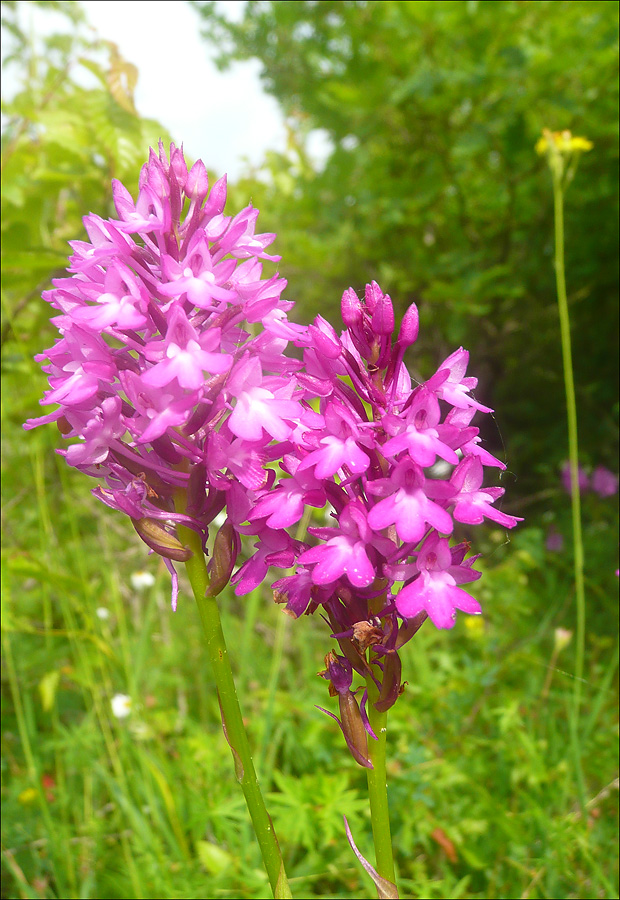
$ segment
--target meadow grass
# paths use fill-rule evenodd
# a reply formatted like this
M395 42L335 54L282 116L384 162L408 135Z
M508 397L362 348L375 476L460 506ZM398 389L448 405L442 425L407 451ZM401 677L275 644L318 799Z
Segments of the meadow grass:
M267 897L271 894L222 732L217 699L202 644L197 610L183 577L178 613L169 610L169 577L160 559L148 554L126 520L94 500L85 477L69 469L53 449L62 443L53 426L24 435L19 423L36 409L42 380L22 358L6 372L4 388L3 711L3 898ZM452 632L437 631L428 622L402 654L406 692L390 713L388 761L392 826L401 896L428 898L617 898L616 849L618 798L616 742L618 642L615 609L613 502L594 499L585 511L586 585L589 607L579 736L586 791L586 816L582 813L570 753L574 646L555 646L555 628L575 629L569 558L546 552L544 517L535 510L514 534L489 529L480 563L485 575L474 587L486 613L483 618L461 616ZM281 842L294 897L363 898L373 890L345 841L342 816L346 814L361 852L371 854L364 771L349 757L338 729L314 705L335 708L317 674L331 645L326 624L317 616L293 623L273 602L267 585L248 597L222 596L223 621L257 769ZM558 525L568 533L569 506L559 489L551 498ZM111 699L118 693L131 696L131 714L121 720L112 714ZM142 569L155 575L155 585L141 591L132 586L131 575Z

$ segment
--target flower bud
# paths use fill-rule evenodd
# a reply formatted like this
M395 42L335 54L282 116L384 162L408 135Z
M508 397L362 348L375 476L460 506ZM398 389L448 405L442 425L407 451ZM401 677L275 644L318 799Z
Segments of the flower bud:
M368 756L368 745L367 734L356 697L353 692L347 691L339 694L339 706L341 717L341 727L349 750L356 761L363 767L373 768Z
M231 522L227 520L217 533L215 538L212 556L208 566L210 583L205 596L216 597L228 584L236 561L237 551L234 528Z
M372 315L377 305L383 298L383 294L378 284L374 280L373 282L365 285L365 302L366 308L369 314Z
M380 712L385 712L393 706L403 690L400 681L402 666L400 658L396 652L391 652L384 658L383 673L380 695L378 699L374 704L375 708Z
M343 293L341 303L341 314L344 325L348 328L355 328L362 320L363 315L362 310L362 305L353 288L349 288Z
M184 190L187 180L188 172L182 149L171 143L170 152L170 162L169 167L175 176L180 188ZM163 141L159 140L159 157L165 172L166 170L165 162L166 156Z
M185 187L185 192L191 199L196 201L201 205L208 192L208 177L206 169L202 161L198 160L192 167L188 175Z
M384 295L378 301L372 315L372 329L375 334L382 336L391 336L394 329L394 313L391 299L388 295Z
M417 340L419 329L419 313L415 303L408 308L403 317L398 338L398 343L402 346L406 347L412 345Z
M227 179L225 174L212 187L205 205L204 210L207 218L221 214L226 204L227 190Z
M187 514L195 517L199 517L204 514L207 501L206 490L207 479L206 464L202 462L193 465L190 471L190 475L187 490L187 499L185 509Z
M146 517L138 519L132 519L132 523L140 538L155 552L165 558L181 562L185 562L191 558L193 554L191 550L181 544L177 537L166 530L156 521Z

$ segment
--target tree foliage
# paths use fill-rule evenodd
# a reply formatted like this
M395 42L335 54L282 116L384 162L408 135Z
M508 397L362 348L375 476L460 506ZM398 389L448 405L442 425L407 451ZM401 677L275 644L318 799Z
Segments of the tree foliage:
M563 394L552 261L552 201L549 174L532 149L544 126L586 135L595 142L568 194L568 263L583 442L592 463L607 459L613 445L616 360L613 336L617 319L617 4L596 0L559 2L520 0L414 2L349 0L313 2L248 2L240 22L229 22L213 4L196 2L206 21L205 35L219 50L220 65L254 57L260 59L265 88L278 99L289 119L289 152L267 158L273 181L262 199L264 216L277 233L291 295L314 314L338 302L342 289L375 277L402 309L413 300L419 303L432 360L463 342L472 352L481 397L500 408L502 426L509 436L511 466L519 469L523 488L534 487L528 476L556 466L565 454ZM319 128L329 137L330 153L322 169L309 163L307 135Z
M4 365L18 365L21 357L12 338L39 350L43 347L41 333L50 312L39 298L53 275L66 268L67 241L82 237L81 217L89 211L108 215L111 198L111 178L118 177L133 188L149 147L167 135L159 124L139 117L132 101L138 70L121 56L115 44L98 39L87 26L81 7L73 2L2 3L5 56L2 61L8 83L14 88L3 103L2 196L3 343L10 341L10 352L4 355ZM24 22L33 6L45 14L54 13L48 35L33 34Z

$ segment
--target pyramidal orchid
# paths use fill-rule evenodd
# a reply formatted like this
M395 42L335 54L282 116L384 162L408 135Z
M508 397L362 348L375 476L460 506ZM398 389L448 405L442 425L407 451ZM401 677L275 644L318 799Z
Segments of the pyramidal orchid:
M399 652L428 618L437 628L452 628L458 610L480 614L480 604L463 586L480 578L467 543L452 540L456 523L474 526L488 519L511 529L519 520L496 507L504 489L483 486L485 468L504 470L506 466L481 446L478 428L470 423L476 414L492 412L472 396L478 380L466 374L469 354L461 347L449 356L425 383L415 384L407 368L404 355L418 337L418 311L414 304L406 311L397 334L391 299L372 281L361 301L351 288L344 293L341 306L344 329L340 335L321 317L293 342L303 348L303 369L296 374L307 407L289 441L292 447L284 458L281 481L257 492L249 518L258 538L255 557L268 547L274 528L301 518L301 501L316 507L326 498L330 524L308 528L311 540L288 545L295 558L295 571L274 582L274 598L295 618L321 610L341 651L328 653L321 676L329 682L330 696L338 696L341 719L337 719L352 757L366 768L377 863L377 875L392 887L383 896L397 896L386 791L386 714L405 689ZM231 579L240 593L247 591L246 574L254 564L252 556ZM275 509L290 510L289 519L275 519ZM440 461L450 477L434 477ZM354 672L366 686L353 690ZM301 475L313 479L302 484Z
M54 288L42 295L60 314L53 319L61 335L53 347L36 357L49 376L50 389L40 403L57 406L52 412L27 422L26 429L54 420L65 437L79 440L61 452L69 464L102 482L93 492L105 504L128 515L141 538L165 560L173 576L173 609L177 601L177 580L173 562L185 562L193 552L178 540L178 525L194 530L206 548L209 525L224 506L232 482L256 489L267 486L269 474L263 467L271 440L284 441L302 412L294 396L297 362L285 356L287 313L292 304L280 299L287 281L277 275L264 279L261 260L279 260L265 251L276 235L254 233L258 211L249 206L234 216L223 215L226 198L225 177L209 188L206 169L200 160L188 171L182 152L172 145L169 159L161 146L142 169L136 203L121 183L114 182L114 199L118 217L105 220L90 214L83 219L90 242L73 241L67 277L54 280Z
M339 333L321 315L307 328L287 320L292 304L281 298L287 282L277 274L263 277L262 260L279 261L265 252L276 235L255 233L258 211L249 206L233 216L225 215L226 178L210 186L202 161L188 169L182 151L172 144L168 155L161 144L141 170L137 200L119 182L114 183L115 218L84 217L88 241L73 241L68 271L43 297L55 309L59 340L37 358L50 380L41 404L55 408L24 426L55 422L68 444L60 451L67 463L99 481L92 493L106 505L128 516L141 539L162 557L172 576L172 606L176 610L178 590L176 563L185 564L206 635L225 727L274 895L291 897L276 837L260 793L230 669L215 597L230 581L244 595L265 581L272 566L286 571L273 583L274 598L294 619L321 610L340 649L327 654L323 675L339 705L340 723L349 751L368 774L379 878L394 882L385 775L386 713L404 691L399 652L428 618L438 628L452 628L457 610L479 614L479 602L463 587L479 578L468 544L454 538L455 522L473 527L487 519L510 529L519 520L497 508L503 489L484 486L484 470L506 468L482 446L474 416L491 412L475 398L476 378L467 375L468 352L459 347L424 384L413 381L404 358L418 337L419 321L415 304L407 310L397 330L391 299L372 281L361 300L351 288L342 297L343 330ZM299 536L294 534L315 509L326 517ZM242 545L251 552L236 566Z
M371 645L374 658L393 659L427 616L439 628L452 628L457 610L480 614L480 604L461 586L479 578L466 544L450 541L456 524L477 525L488 519L511 529L519 520L496 508L504 489L483 486L484 468L505 469L505 465L480 446L479 429L470 423L477 412L491 412L471 395L478 381L466 373L469 353L461 348L450 355L424 384L414 383L405 364L405 353L418 337L418 314L415 305L407 311L397 334L391 300L374 281L366 287L363 301L350 288L342 297L342 316L345 328L340 335L321 317L293 341L303 348L303 369L296 374L307 407L289 441L293 449L284 457L280 482L258 490L249 517L258 538L257 554L273 530L295 523L302 515L302 502L315 506L327 504L331 524L308 529L312 540L291 545L297 569L274 583L277 599L293 617L322 608L345 657L359 674L374 681L381 695L380 706L387 710L402 692L395 663L369 666L367 650ZM252 556L231 579L240 586L253 563ZM448 463L449 477L433 477L437 461ZM318 396L318 412L309 405Z

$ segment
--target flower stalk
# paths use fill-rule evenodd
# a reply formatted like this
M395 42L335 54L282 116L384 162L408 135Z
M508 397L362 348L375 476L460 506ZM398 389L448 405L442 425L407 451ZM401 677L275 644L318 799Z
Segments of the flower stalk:
M555 132L545 130L536 147L538 152L546 154L552 177L554 205L555 270L567 415L573 544L574 574L576 609L575 671L571 728L577 783L582 813L585 813L585 790L581 761L578 732L584 664L586 609L584 575L584 556L582 534L578 429L570 330L570 319L566 288L564 238L564 191L574 176L581 152L588 152L593 146L586 138L574 137L569 131Z
M209 577L199 535L190 529L179 526L179 536L194 554L185 564L186 570L199 611L204 635L217 689L225 734L234 758L236 777L243 791L273 893L275 898L292 898L277 837L270 817L267 811L257 778L245 729L222 627L216 598L206 596L209 585Z
M584 667L586 605L585 604L584 560L581 513L581 498L579 486L579 464L577 415L570 331L570 321L566 290L564 247L564 194L561 175L557 168L552 167L554 200L555 246L555 269L567 413L571 498L574 573L576 612L575 671L573 700L574 708L571 727L580 805L585 809L585 793L578 737L578 724L581 706L581 690Z
M387 736L387 711L379 712L374 705L379 697L379 692L373 678L369 676L366 681L368 696L368 715L369 723L377 739L368 741L368 755L373 767L366 770L367 774L368 790L377 871L379 875L395 884L395 874L388 804L386 760Z
M585 618L584 557L582 535L581 506L579 483L579 466L577 413L572 356L569 313L566 290L564 248L564 193L560 177L553 173L555 234L555 267L566 400L568 428L569 462L570 466L572 523L574 547L574 571L577 613L575 682L575 706L579 711L584 664Z

